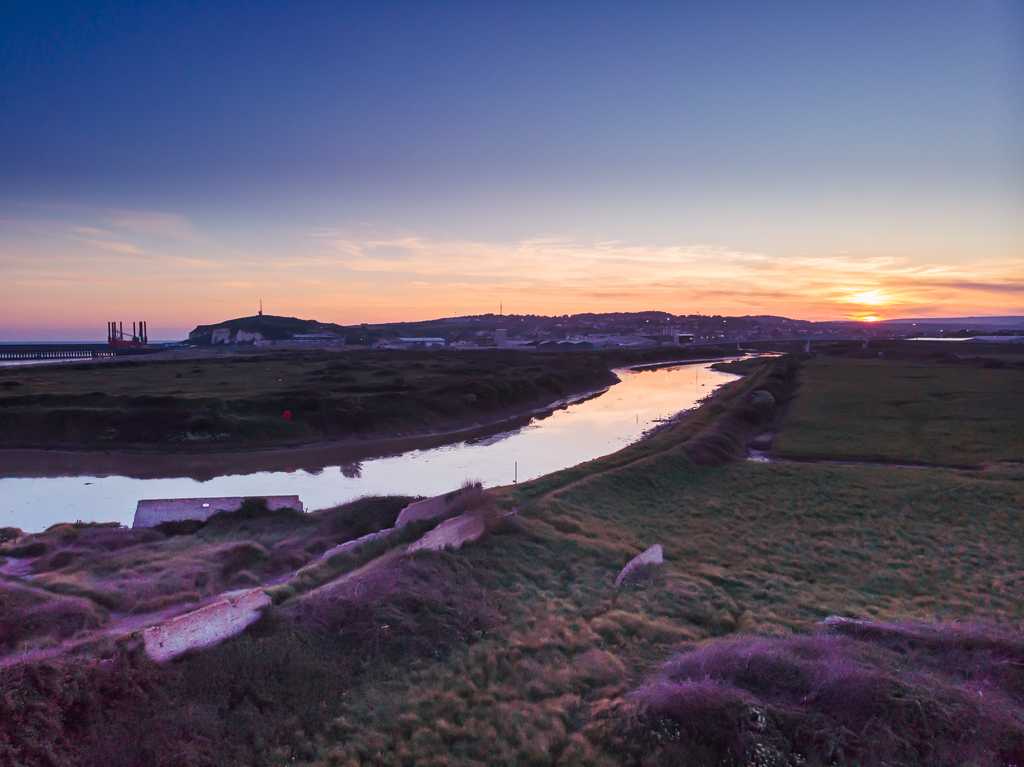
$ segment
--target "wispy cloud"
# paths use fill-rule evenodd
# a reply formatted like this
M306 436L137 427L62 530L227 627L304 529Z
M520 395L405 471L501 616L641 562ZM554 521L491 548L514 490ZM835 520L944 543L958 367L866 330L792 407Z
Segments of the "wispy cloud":
M109 253L130 256L140 256L144 254L144 249L133 243L118 237L116 233L101 228L89 226L79 226L72 229L70 236L74 239L87 245L91 248Z
M107 238L115 235L110 230L89 226L81 226L73 228L72 233L84 238Z
M404 285L415 292L427 284L434 292L459 290L459 285L471 284L479 291L490 289L509 297L518 293L532 305L553 296L577 305L587 300L615 306L689 308L695 311L734 311L742 309L824 317L922 311L929 306L967 307L986 294L1004 311L1024 309L1007 303L1024 291L1016 275L1024 273L1024 259L958 266L890 256L859 257L850 252L809 257L789 257L709 243L658 245L607 240L588 242L571 238L547 236L508 242L433 239L407 234L395 237L360 237L331 229L328 236L317 236L329 249L311 257L392 285Z
M103 250L113 253L125 255L143 255L145 251L138 246L128 242L113 240L92 239L87 241L92 245Z
M179 214L159 211L131 210L116 210L110 212L107 219L110 226L119 230L149 237L173 240L188 240L195 236L194 227L188 218Z

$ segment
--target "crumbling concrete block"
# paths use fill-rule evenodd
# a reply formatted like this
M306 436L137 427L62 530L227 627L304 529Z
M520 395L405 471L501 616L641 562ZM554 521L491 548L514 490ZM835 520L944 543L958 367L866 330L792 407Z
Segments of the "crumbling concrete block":
M263 500L268 510L292 509L303 512L304 508L299 495L283 495L285 496L214 497L167 499L144 499L138 501L132 528L153 527L165 522L188 520L204 521L217 513L238 511L247 499Z
M401 510L395 523L395 527L402 527L412 522L435 519L464 512L471 501L480 497L484 491L481 485L475 484L438 496L414 502L409 504Z
M409 546L407 551L411 553L422 550L428 550L439 551L445 549L459 549L464 544L479 539L486 531L486 525L484 520L480 515L468 514L463 514L444 521L428 532L421 538Z
M386 538L398 531L399 527L392 527L366 534L358 538L343 542L326 550L320 557L320 560L325 561L337 555L353 552L357 550L366 544L376 540Z
M845 626L864 626L871 625L869 621L842 616L834 615L829 615L821 621L821 624L828 627Z
M146 654L156 662L166 662L188 651L210 647L241 633L250 625L259 619L263 610L272 603L270 597L260 588L221 595L221 599L203 607L143 630L143 638Z
M618 575L615 580L614 585L618 587L629 579L635 572L644 567L649 566L657 566L663 564L663 549L661 544L654 544L643 552L630 560Z

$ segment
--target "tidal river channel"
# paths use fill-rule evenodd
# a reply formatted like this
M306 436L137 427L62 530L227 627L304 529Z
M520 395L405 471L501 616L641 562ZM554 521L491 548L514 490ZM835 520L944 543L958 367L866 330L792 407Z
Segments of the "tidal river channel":
M315 470L264 471L247 474L227 474L203 481L185 477L139 479L121 476L0 477L0 526L12 526L35 532L59 522L88 521L131 523L138 499L299 494L307 510L325 508L368 495L436 495L456 488L469 479L490 486L525 481L617 451L681 411L693 408L719 386L735 379L735 375L712 370L709 363L702 362L645 370L615 370L621 381L602 394L534 418L522 427L478 439Z

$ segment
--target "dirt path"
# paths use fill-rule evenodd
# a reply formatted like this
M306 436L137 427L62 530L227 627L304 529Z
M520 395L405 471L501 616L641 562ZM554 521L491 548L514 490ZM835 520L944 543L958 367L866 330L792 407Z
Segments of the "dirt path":
M747 461L758 463L788 465L823 465L910 469L939 469L963 471L983 471L990 467L984 465L956 464L940 464L923 462L893 461L882 459L843 459L808 457L775 457L764 451L750 450Z

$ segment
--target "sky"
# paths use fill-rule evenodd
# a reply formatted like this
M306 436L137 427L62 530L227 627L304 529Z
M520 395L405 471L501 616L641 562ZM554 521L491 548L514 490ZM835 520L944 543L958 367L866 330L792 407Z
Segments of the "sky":
M103 339L106 320L148 320L151 338L178 339L196 325L254 313L261 297L267 312L349 324L494 312L551 314L655 309L679 313L776 314L808 319L1024 314L1024 3L1014 0L811 2L531 2L261 2L67 2L7 0L0 11L0 339Z

